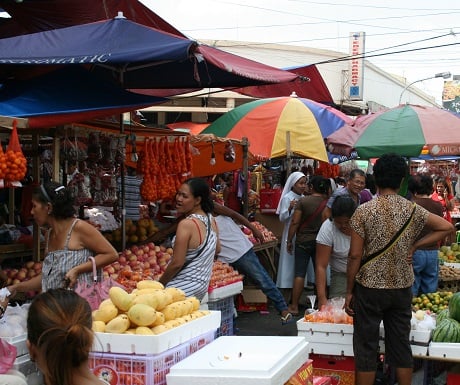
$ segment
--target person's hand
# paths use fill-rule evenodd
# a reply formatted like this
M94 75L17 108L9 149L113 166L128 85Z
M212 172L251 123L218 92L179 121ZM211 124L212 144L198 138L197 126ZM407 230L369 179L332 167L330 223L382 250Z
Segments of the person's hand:
M413 260L413 255L416 250L414 247L411 247L408 254L406 258L406 260L408 264L412 264Z
M9 302L9 297L6 297L2 300L0 300L0 306L2 306L5 310Z
M327 304L327 299L326 297L322 297L318 296L318 309L321 310L321 308Z
M265 240L263 235L261 231L255 228L253 228L252 231L255 238L261 242L259 243L264 243Z
M75 269L75 268L71 269L66 273L66 274L64 278L65 280L65 284L66 288L72 288L76 285L78 276L78 274Z
M347 314L352 317L354 316L353 303L353 294L347 294L345 298L345 300L344 309Z
M17 291L17 285L11 285L6 288L8 289L10 293L10 297L14 297L16 295Z

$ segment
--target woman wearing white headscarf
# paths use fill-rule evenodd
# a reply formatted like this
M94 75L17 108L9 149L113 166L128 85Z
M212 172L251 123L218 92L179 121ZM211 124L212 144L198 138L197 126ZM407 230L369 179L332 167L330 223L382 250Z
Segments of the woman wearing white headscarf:
M306 177L302 172L292 172L286 182L276 212L279 216L279 220L284 224L280 250L280 254L278 267L276 285L282 289L292 289L294 276L294 256L287 251L287 245L286 243L292 215L297 201L302 196L306 189L307 184ZM286 290L282 290L286 293Z

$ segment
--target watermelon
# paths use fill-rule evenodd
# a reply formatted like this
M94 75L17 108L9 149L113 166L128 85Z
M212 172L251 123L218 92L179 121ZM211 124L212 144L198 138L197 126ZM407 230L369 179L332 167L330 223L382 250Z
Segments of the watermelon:
M432 341L435 342L446 342L455 343L460 342L460 323L452 318L446 318L440 322L436 327L433 332Z
M460 292L455 292L457 293L453 294L449 301L449 306L448 304L449 309L450 317L456 320L456 321L460 321Z
M451 318L450 315L449 310L450 309L446 308L436 314L436 325L439 325L441 321L447 318Z

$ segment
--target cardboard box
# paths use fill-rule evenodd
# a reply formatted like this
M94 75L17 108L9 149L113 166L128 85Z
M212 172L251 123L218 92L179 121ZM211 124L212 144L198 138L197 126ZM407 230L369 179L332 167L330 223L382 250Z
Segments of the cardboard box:
M237 311L266 311L268 307L267 306L267 298L263 292L259 289L251 288L244 288L242 293L237 296Z
M313 385L313 370L312 361L313 360L309 359L298 369L284 385Z
M332 355L310 354L310 357L313 361L313 375L316 376L331 377L331 385L355 385L355 363L353 357L349 357Z

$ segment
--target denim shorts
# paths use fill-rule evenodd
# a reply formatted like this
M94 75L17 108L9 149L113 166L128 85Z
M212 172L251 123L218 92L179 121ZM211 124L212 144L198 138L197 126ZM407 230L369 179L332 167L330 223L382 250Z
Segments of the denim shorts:
M313 266L315 267L315 265L316 240L312 241L302 242L303 243L296 242L294 254L295 258L295 263L294 267L295 269L295 273L294 277L306 277L307 269L310 258L312 259Z

